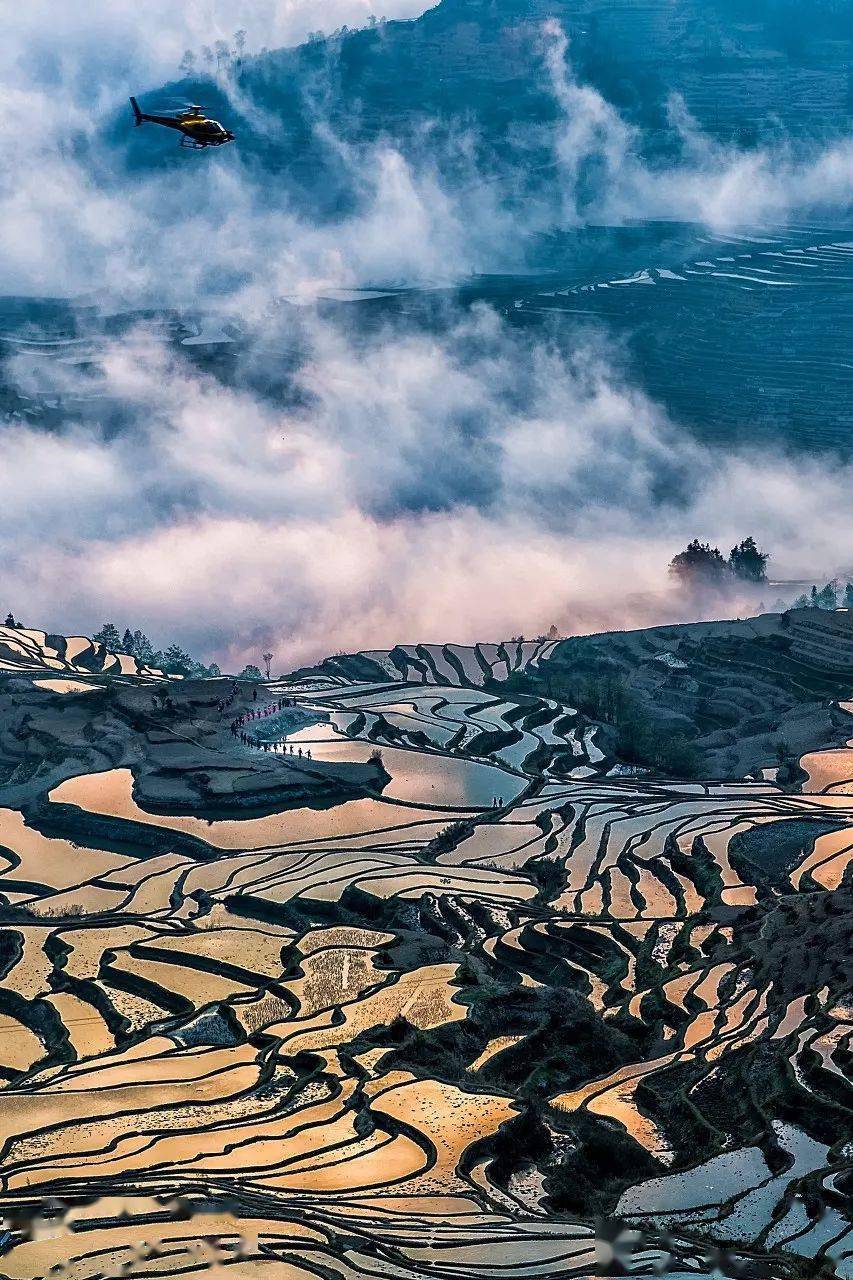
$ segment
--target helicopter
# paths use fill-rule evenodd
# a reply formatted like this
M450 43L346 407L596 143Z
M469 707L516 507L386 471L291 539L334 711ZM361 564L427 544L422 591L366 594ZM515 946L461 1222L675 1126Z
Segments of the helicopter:
M182 134L179 145L184 148L198 150L213 146L220 146L235 140L235 134L226 129L218 122L206 116L202 107L196 104L189 106L183 110L171 115L149 114L142 112L135 97L129 97L137 126L150 122L179 131Z

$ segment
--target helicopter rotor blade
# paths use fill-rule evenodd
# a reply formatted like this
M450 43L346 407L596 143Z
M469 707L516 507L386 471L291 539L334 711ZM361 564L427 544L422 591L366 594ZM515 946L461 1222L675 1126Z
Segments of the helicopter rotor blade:
M164 112L171 111L199 111L204 109L201 104L193 103L183 99L174 98L170 98L157 109Z

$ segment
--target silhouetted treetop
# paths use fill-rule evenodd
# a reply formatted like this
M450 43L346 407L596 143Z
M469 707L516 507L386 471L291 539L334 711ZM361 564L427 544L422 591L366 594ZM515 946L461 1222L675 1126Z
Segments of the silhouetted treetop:
M730 571L727 563L718 547L711 547L709 543L702 543L697 539L693 539L684 551L677 554L670 563L670 574L687 587L722 585Z
M757 583L766 581L766 568L770 555L759 550L754 539L750 536L731 549L729 556L729 566L734 575L743 580Z

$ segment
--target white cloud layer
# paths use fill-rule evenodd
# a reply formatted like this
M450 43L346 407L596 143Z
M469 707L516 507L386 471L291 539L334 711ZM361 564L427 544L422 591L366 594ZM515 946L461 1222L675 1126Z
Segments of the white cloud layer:
M10 604L34 623L85 628L107 616L137 624L234 663L268 644L288 663L318 658L329 651L411 641L469 641L545 631L552 621L567 629L659 621L689 607L669 597L666 566L672 551L696 534L720 539L725 550L748 531L779 553L776 567L789 577L838 561L839 548L853 545L852 469L737 453L724 458L675 429L661 409L624 381L599 343L567 354L511 329L485 307L455 320L443 334L380 332L356 343L329 326L292 320L307 354L297 377L300 405L286 410L192 371L145 332L107 352L97 383L100 392L125 408L133 424L112 438L80 429L55 436L21 425L7 432L4 460L10 482L0 519L0 543Z

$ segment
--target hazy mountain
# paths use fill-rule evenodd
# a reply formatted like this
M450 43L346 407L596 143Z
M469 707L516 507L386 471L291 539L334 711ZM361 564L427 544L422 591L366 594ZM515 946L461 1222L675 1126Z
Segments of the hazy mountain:
M241 154L288 171L289 181L316 187L335 173L338 142L354 143L389 135L399 145L441 152L437 145L462 127L472 132L482 161L494 167L537 157L536 125L553 121L557 107L542 69L542 25L551 18L560 23L569 39L571 61L580 79L596 88L630 122L652 131L651 145L665 146L666 103L677 93L705 131L746 146L783 132L795 137L835 137L846 131L853 107L850 66L853 41L853 9L837 0L824 0L808 7L769 0L615 0L444 0L415 21L385 23L245 59L233 72L233 93L208 77L175 81L150 99L202 101L213 114L227 115L239 133ZM160 161L159 148L134 151L135 162ZM319 120L330 128L334 141L316 128Z

